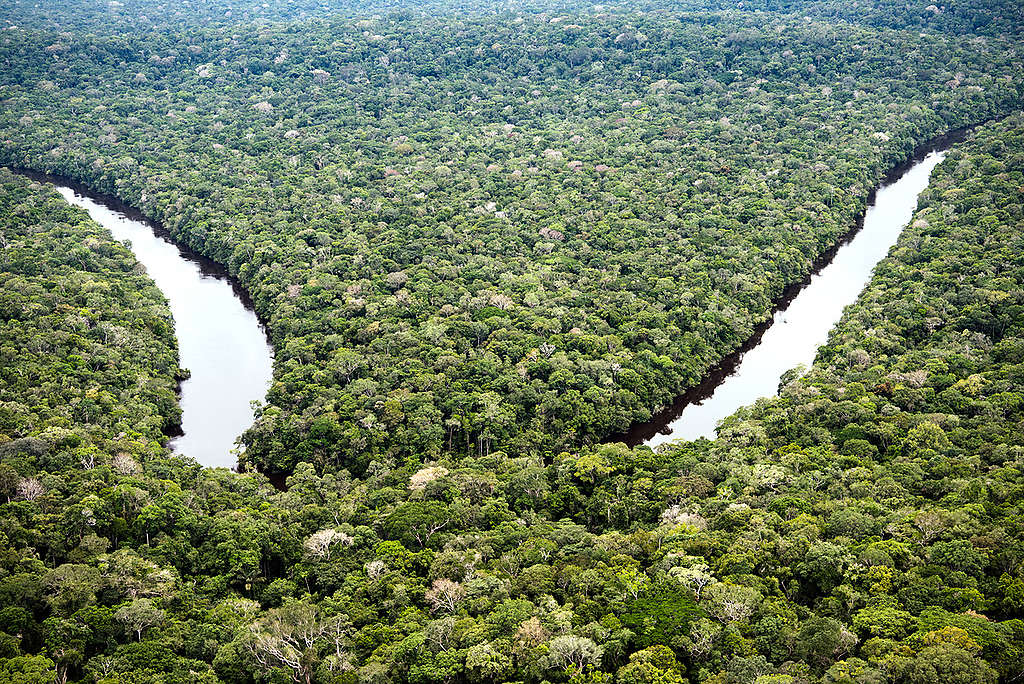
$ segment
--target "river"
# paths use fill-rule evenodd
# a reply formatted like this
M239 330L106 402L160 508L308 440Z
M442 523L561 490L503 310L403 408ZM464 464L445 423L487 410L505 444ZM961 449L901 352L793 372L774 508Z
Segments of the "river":
M908 163L896 169L876 191L863 218L862 227L837 248L831 260L783 298L769 323L759 329L751 340L709 373L703 382L676 400L672 406L657 414L648 422L635 425L625 434L615 437L633 446L645 443L652 447L678 439L715 438L718 422L759 398L776 395L783 373L802 364L809 367L833 327L839 320L845 307L854 302L870 279L876 264L887 255L913 214L920 194L927 186L932 170L943 159L951 141L963 136L956 132L923 149Z
M237 466L236 438L253 423L252 401L263 399L271 381L273 353L264 330L242 290L230 280L222 267L173 243L161 228L113 199L95 194L59 178L27 172L28 176L53 183L69 203L83 208L118 239L126 242L169 301L180 349L181 365L191 371L191 377L181 383L182 434L171 441L172 450L213 468ZM835 249L832 258L803 283L787 290L772 318L747 343L710 372L702 382L648 422L635 425L626 434L617 436L632 445L646 443L653 447L673 439L714 438L719 421L758 398L775 394L783 373L802 364L809 366L846 306L854 302L870 278L876 264L885 257L908 222L935 166L943 159L950 143L962 136L953 134L942 138L892 173L873 195L859 230Z
M264 329L244 293L218 264L175 244L160 226L146 220L137 212L108 197L93 193L60 177L20 171L35 180L51 183L70 204L85 209L92 219L109 230L116 240L125 241L169 302L179 346L180 365L190 371L190 377L181 383L182 433L169 442L173 452L193 458L203 466L236 468L238 460L236 440L253 422L252 401L264 399L272 377L273 352Z

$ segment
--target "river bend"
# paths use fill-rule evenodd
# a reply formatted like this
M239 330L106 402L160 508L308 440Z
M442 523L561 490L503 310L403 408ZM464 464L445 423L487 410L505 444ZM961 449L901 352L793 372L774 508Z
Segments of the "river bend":
M161 229L112 199L71 187L61 179L29 173L31 177L52 182L69 203L84 209L119 240L125 241L170 302L182 364L192 375L181 384L182 434L171 441L171 449L212 468L237 466L236 440L253 422L252 401L263 399L271 381L273 353L263 328L240 288L234 286L220 265L176 246ZM870 279L875 265L887 254L910 219L934 167L944 158L948 142L944 146L917 158L879 187L865 214L862 228L836 250L833 259L810 278L794 297L786 297L768 325L701 383L647 423L634 425L625 436L626 443L655 446L676 439L714 438L719 421L761 397L775 395L783 373L801 364L810 365L846 306L854 302Z
M85 209L92 219L110 231L116 240L125 242L169 301L179 347L180 365L190 371L190 377L181 383L182 434L173 438L169 445L174 452L193 458L203 466L236 468L238 460L236 439L254 422L252 401L264 399L272 377L273 352L264 329L242 290L233 283L220 265L174 244L164 230L113 199L76 187L61 178L26 172L32 179L50 182L70 204Z
M927 186L932 169L944 158L949 142L942 139L941 148L930 151L897 170L877 191L864 216L862 226L853 237L839 247L831 261L812 276L793 298L785 300L759 338L755 336L746 347L709 374L705 381L646 423L634 425L625 436L625 441L632 446L645 443L652 447L677 439L715 438L718 422L759 398L776 395L783 373L800 365L810 366L833 326L839 321L845 307L854 303L870 279L877 263L887 255L916 209L918 197Z

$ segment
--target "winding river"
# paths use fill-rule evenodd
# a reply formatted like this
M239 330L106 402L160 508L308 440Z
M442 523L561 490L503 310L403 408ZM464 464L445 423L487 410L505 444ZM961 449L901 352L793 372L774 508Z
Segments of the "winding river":
M62 178L22 171L34 179L52 183L69 203L83 208L118 239L126 242L169 301L179 345L181 365L191 371L191 377L181 383L182 434L171 441L171 449L212 468L237 466L236 439L253 421L252 401L263 399L271 381L273 354L266 335L244 292L230 280L222 267L173 243L162 228L111 198L93 193ZM652 447L674 439L714 438L719 421L760 397L776 394L783 373L801 364L810 365L846 306L854 302L868 281L876 264L888 253L909 220L934 168L944 157L950 143L962 137L957 133L938 139L892 173L877 190L863 218L862 227L833 250L831 259L807 280L787 290L773 316L749 341L709 373L703 382L646 423L633 426L628 433L615 437L633 445L646 443Z
M894 170L876 191L863 218L862 227L836 249L832 260L784 296L772 319L746 344L710 372L703 382L676 400L673 405L653 417L651 421L635 425L625 434L616 437L632 446L646 444L652 447L677 439L715 438L718 422L759 398L776 395L783 373L800 365L810 366L833 326L839 321L845 307L854 302L870 279L876 264L887 255L913 214L920 194L927 186L931 172L944 157L951 143L964 136L958 131L921 148L910 161Z
M108 229L117 240L125 241L168 300L179 345L180 365L190 371L190 377L181 383L182 434L171 439L170 447L176 453L191 457L204 466L236 468L238 462L236 440L254 421L251 401L264 399L272 377L273 352L264 329L243 290L234 283L220 265L175 244L160 226L148 221L137 212L109 197L95 193L59 177L20 171L35 180L51 183L70 204L85 209L93 220Z

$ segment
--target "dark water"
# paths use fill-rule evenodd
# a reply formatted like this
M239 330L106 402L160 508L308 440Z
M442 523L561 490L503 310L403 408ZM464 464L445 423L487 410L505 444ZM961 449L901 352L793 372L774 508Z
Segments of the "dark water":
M934 150L920 155L890 176L888 182L879 187L864 217L862 229L836 250L833 258L790 297L786 297L769 324L735 355L727 359L698 386L676 401L674 405L646 423L635 425L626 435L617 437L632 445L645 443L653 447L675 439L715 438L718 422L761 397L775 395L782 375L800 364L811 365L821 344L827 341L828 333L840 318L845 307L855 301L871 277L874 268L896 242L916 207L919 194L926 188L932 170L944 157L950 141L942 138Z
M271 380L273 355L265 331L241 290L237 288L217 264L178 247L165 235L163 230L112 199L101 197L60 179L36 174L26 174L36 179L51 182L69 203L85 209L94 220L109 230L117 240L128 241L132 251L169 301L179 345L181 366L190 370L192 376L181 383L182 434L171 441L172 451L193 458L205 466L234 468L238 462L236 438L253 423L252 400L263 400Z

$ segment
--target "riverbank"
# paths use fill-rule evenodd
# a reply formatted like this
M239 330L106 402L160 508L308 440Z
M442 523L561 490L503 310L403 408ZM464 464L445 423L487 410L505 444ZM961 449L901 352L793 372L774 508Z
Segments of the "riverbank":
M633 425L628 431L608 437L604 442L624 442L631 446L649 443L652 447L671 439L713 437L716 423L742 406L774 393L783 373L793 368L795 364L778 369L775 382L766 395L764 384L749 383L749 387L737 388L714 406L709 405L730 379L746 385L738 375L745 358L759 348L768 332L784 321L782 316L800 296L805 296L810 286L864 230L866 218L877 204L879 192L895 184L933 153L946 150L964 139L977 126L961 127L933 138L916 147L908 158L891 169L869 194L866 207L853 226L836 244L816 259L810 273L801 280L789 285L774 305L768 318L756 328L752 336L707 373L700 383L683 393L668 407L658 412L648 421ZM862 277L855 292L843 302L850 305L868 281L874 266L886 254L882 253L862 270ZM684 414L701 406L700 425L691 429L684 425ZM907 200L904 213L908 219L916 204L920 190ZM810 366L814 352L826 339L816 336L810 357L799 362ZM886 248L894 244L906 222L898 226ZM829 328L837 322L842 313L841 306L829 323ZM787 347L780 343L777 349L779 355L786 355ZM800 344L799 337L792 342Z
M179 378L178 393L182 411L180 428L169 430L170 448L207 466L237 468L236 439L253 423L252 401L263 401L272 376L273 352L264 326L259 320L245 291L220 265L176 243L162 226L113 198L61 177L18 169L18 173L35 181L53 185L69 204L82 208L119 241L126 243L169 301L180 350L182 368L188 369L187 377Z

